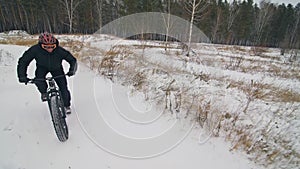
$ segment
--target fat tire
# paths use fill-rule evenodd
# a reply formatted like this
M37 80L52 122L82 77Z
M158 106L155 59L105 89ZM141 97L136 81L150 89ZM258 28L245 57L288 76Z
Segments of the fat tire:
M59 95L52 95L49 100L49 106L51 114L53 125L57 136L59 141L64 142L67 140L68 140L68 127L65 118L66 118L65 113L64 107L60 98Z

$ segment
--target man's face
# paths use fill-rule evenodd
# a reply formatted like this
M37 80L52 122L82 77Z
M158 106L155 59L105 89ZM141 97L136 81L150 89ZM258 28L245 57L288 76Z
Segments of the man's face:
M46 50L46 51L50 53L54 51L53 50L56 48L56 44L42 44L42 48Z
M54 49L53 48L49 48L45 50L50 53L53 52Z

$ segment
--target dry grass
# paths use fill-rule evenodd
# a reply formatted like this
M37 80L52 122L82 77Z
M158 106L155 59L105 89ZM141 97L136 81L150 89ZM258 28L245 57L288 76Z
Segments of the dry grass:
M0 40L0 44L10 44L24 46L31 46L35 44L37 44L37 40L35 39L23 39L15 37L11 37L9 38L5 39L7 40Z
M9 42L5 40L0 40L0 44L9 44Z
M257 82L251 82L250 84L246 82L238 81L231 81L227 88L236 88L242 91L248 96L252 97L253 99L257 99L265 101L282 102L286 102L284 103L291 102L300 102L300 94L292 91L287 90L272 86L269 84L264 84Z
M121 62L123 62L131 56L133 55L133 53L129 48L128 46L122 45L117 45L113 47L108 51L102 51L103 55L100 59L96 60L99 64L98 67L98 71L100 74L105 76L112 80L113 76L115 75L117 70L122 70L119 68L124 68L121 66ZM129 72L128 72L129 74L131 73Z
M280 66L274 65L270 65L268 70L267 71L276 76L289 79L300 79L300 76L299 71L300 71L299 67L295 66L294 66L287 70L282 70L284 69Z
M149 63L143 58L134 53L134 49L124 45L120 45L112 48L111 50L103 52L100 61L99 58L91 61L95 65L91 67L98 67L102 75L107 76L114 76L115 72L120 73L117 78L124 84L133 86L136 91L140 91L144 93L146 99L156 102L158 106L162 106L166 111L178 113L183 113L195 115L195 120L199 121L199 125L210 132L214 132L212 136L218 136L219 130L226 131L226 137L232 144L231 150L243 149L246 153L253 153L258 154L255 161L261 161L262 157L265 161L265 164L273 164L275 160L286 156L286 158L294 158L296 155L287 154L275 149L263 149L273 143L266 141L258 140L250 133L255 126L251 125L245 125L238 123L242 120L239 116L238 111L243 112L249 107L248 113L252 111L250 102L254 100L271 102L276 104L276 102L287 103L300 102L300 94L279 87L275 87L271 84L265 84L261 82L246 81L235 81L229 78L230 84L227 88L234 88L245 94L245 99L249 99L245 109L244 99L236 114L232 113L224 107L219 107L206 100L209 96L204 93L195 96L188 91L184 91L185 89L179 87L180 83L174 82L170 80L166 85L165 89L161 88L149 89L149 74L167 75L166 77L171 79L172 74L190 75L195 80L199 79L204 82L208 82L213 79L223 84L222 82L228 82L228 79L218 79L209 74L199 73L191 75L183 69L160 65L156 65L151 69L153 63ZM265 68L268 63L266 60L262 61L251 58L243 60L251 62L250 66L244 68L247 73L251 72L266 71ZM282 63L275 63L274 69L268 70L277 76L281 76L280 67ZM227 50L238 50L241 52L248 52L249 48L230 47L232 48ZM147 66L150 72L137 72ZM154 98L151 98L150 92L158 94ZM145 48L164 48L150 45ZM132 48L139 49L142 48L141 45L136 45ZM267 52L266 49L256 49L260 52ZM209 59L206 63L214 65ZM295 67L294 76L297 72ZM266 59L276 59L271 57ZM267 137L262 134L265 139ZM95 54L88 54L90 56ZM142 64L147 62L145 65Z
M268 48L260 47L248 47L232 45L224 45L222 46L218 46L217 49L223 51L229 51L233 52L231 51L238 53L244 53L254 55L261 56L261 54L266 53L270 50Z
M249 52L249 49L246 48L241 46L229 45L223 45L225 46L221 45L223 46L218 46L217 49L221 51L234 51L238 53L245 53Z
M260 47L251 47L249 51L248 51L251 55L262 56L262 54L268 52L268 48Z
M291 103L296 102L300 102L300 94L287 90L279 90L273 89L273 92L271 92L270 99L274 101L281 102L293 102Z
M218 136L218 131L223 130L228 134L226 138L232 142L231 150L243 149L246 153L259 152L261 156L265 156L265 161L270 164L279 157L283 155L279 150L262 150L267 143L259 141L253 140L253 138L249 133L250 129L246 126L242 129L234 125L239 121L238 116L233 113L227 112L223 112L222 108L218 107L209 101L205 100L206 95L193 96L188 92L177 90L177 84L173 81L166 85L166 89L156 88L160 91L150 91L147 88L148 76L142 72L135 72L137 67L143 67L142 62L144 61L142 57L137 57L130 46L122 45L115 46L108 51L104 51L79 41L73 41L61 42L60 45L68 48L79 59L90 64L90 69L97 69L99 73L111 79L116 73L120 73L125 83L133 86L138 91L144 91L145 95L150 92L161 94L161 97L153 98L158 104L165 106L165 109L171 112L177 112L189 114L196 113L196 119L202 127L212 132L218 130L216 134L212 136ZM250 102L256 99L271 102L280 102L287 103L300 102L300 94L267 84L259 82L247 81L248 82L230 80L230 85L226 88L233 88L237 89L246 95ZM276 76L289 78L293 77L300 78L298 68L290 70L289 74L282 72L281 63L275 64L270 64L268 71L264 69L268 62L264 61L256 60L252 58L232 58L231 66L246 72L268 72ZM236 46L217 47L222 50L234 51L238 53L247 53L252 52L253 55L258 55L262 58L279 61L277 57L270 57L263 54L265 52L269 52L264 48L248 48ZM155 74L164 75L168 75L173 73L186 75L190 72L178 68L155 65L156 69L149 69ZM198 79L208 83L211 79L221 82L228 81L228 79L218 79L209 74L199 72L193 74L194 80ZM27 46L38 43L35 40L17 40L14 44ZM152 48L166 48L162 45L134 45L133 48L137 49ZM207 60L201 60L201 64L205 64L215 66L215 61L209 57ZM220 59L221 64L226 64L226 58L231 56L225 56ZM240 63L249 61L251 66L245 67ZM0 43L7 44L12 44L12 41L0 41ZM227 120L229 123L222 126L220 125ZM147 62L147 66L152 67L151 63ZM289 158L290 154L284 154ZM179 51L176 55L180 55ZM267 152L261 153L263 151Z
M232 150L230 151L236 150L240 148L243 148L244 150L248 150L252 145L253 142L248 135L248 134L245 133L245 131L239 130L237 131L236 132L239 137L237 141L232 147L230 150Z
M149 45L146 44L142 45L131 45L134 47L138 49L153 48L167 48L165 47L167 46L159 45ZM168 48L172 48L173 47L166 47Z

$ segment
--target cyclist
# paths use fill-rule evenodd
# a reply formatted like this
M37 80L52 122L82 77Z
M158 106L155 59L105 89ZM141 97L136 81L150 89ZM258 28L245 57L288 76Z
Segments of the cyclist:
M46 75L50 72L53 77L59 76L61 77L56 78L55 80L61 92L63 100L67 115L71 113L70 104L71 96L68 88L67 81L65 76L60 76L65 74L63 69L62 62L65 59L70 65L68 73L65 75L71 76L75 75L77 68L77 61L75 57L68 51L59 45L58 41L51 33L45 32L40 35L38 40L38 44L34 45L27 50L18 60L17 73L20 83L24 83L27 84L30 80L27 76L27 69L32 60L35 59L36 63L35 78L38 79L45 79ZM46 81L36 81L35 84L37 88L41 94L41 98L42 102L47 101L47 85Z

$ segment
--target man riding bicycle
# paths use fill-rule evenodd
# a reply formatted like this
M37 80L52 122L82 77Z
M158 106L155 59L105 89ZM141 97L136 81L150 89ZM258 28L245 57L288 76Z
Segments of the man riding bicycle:
M70 65L68 73L65 75L71 76L75 75L77 68L77 61L75 57L68 51L60 46L58 41L51 33L45 32L40 35L38 40L38 44L34 45L24 52L21 58L19 58L17 69L17 73L20 83L24 83L26 84L31 80L27 76L27 69L32 60L35 59L36 63L35 78L38 79L45 79L47 74L50 72L53 77L59 77L55 79L58 86L61 92L62 96L67 115L71 113L70 104L71 97L70 93L68 89L67 80L65 76L60 76L65 74L63 69L62 62L65 59ZM42 102L47 101L47 85L46 81L39 81L35 83L41 95Z

